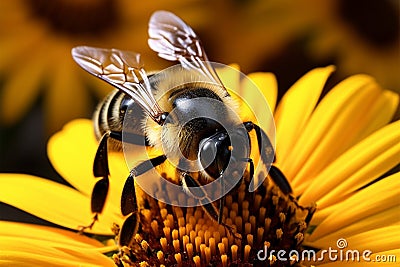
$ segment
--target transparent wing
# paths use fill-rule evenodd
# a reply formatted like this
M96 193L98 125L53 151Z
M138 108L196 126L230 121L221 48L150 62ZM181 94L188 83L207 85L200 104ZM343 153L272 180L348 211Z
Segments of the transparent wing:
M72 58L84 69L95 76L109 83L134 99L153 120L160 123L161 115L164 113L157 103L151 91L150 83L140 59L140 54L132 52L115 49L107 49L84 46L80 46L72 49Z
M214 82L223 85L216 72L209 62L205 52L198 37L190 27L178 17L172 13L165 11L156 11L151 17L149 23L149 38L148 43L151 49L158 53L159 56L165 59L173 61L177 60L181 63L183 67L197 70L201 72Z

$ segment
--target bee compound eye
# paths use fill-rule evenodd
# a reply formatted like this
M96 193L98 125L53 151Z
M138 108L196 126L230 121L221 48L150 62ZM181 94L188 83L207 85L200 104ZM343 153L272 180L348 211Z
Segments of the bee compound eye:
M217 150L215 142L213 142L213 140L209 138L205 139L200 142L199 157L198 157L203 168L206 168L212 164L216 156L217 152Z
M220 176L225 169L226 169L231 157L230 145L230 140L228 135L224 132L220 132L215 134L212 136L201 141L200 146L199 153L198 157L201 165L206 172L212 177L216 178Z

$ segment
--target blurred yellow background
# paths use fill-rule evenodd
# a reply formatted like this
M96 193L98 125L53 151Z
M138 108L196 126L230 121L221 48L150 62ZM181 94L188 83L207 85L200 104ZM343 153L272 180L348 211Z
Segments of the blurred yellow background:
M147 46L147 26L149 18L155 10L168 10L178 15L196 31L202 40L210 60L226 64L238 63L244 73L259 71L271 71L277 75L281 96L290 85L309 70L315 67L333 64L337 66L337 72L330 80L331 86L336 81L355 73L365 73L373 75L385 88L400 92L400 78L399 24L400 0L367 1L363 0L297 0L221 0L211 1L189 0L162 1L106 0L1 0L0 6L0 172L23 172L60 180L49 164L46 155L46 141L51 134L57 131L69 120L79 117L90 117L97 102L112 88L81 70L72 60L70 53L71 48L78 45L86 45L131 50L140 53L148 70L157 70L173 64L159 58Z

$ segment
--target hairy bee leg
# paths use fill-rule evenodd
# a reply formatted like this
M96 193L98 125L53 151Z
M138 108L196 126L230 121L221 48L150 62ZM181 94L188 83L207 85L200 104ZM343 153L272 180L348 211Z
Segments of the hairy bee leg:
M139 226L139 216L137 203L136 198L136 193L134 181L135 177L143 174L153 168L163 163L166 159L166 155L161 155L156 157L142 162L134 168L131 171L128 177L125 182L121 198L121 213L125 216L129 215L125 220L121 228L118 241L120 246L129 246L134 235L137 231Z
M264 131L257 125L250 121L243 123L244 127L246 128L248 132L255 130L256 133L258 146L261 159L265 164L269 164L268 157L274 157L273 147L268 137ZM270 175L274 182L281 190L284 194L288 194L292 193L292 189L288 181L281 171L276 167L272 170L273 174L271 174L272 165L271 164ZM264 151L260 144L263 142L269 142L263 146L265 147L272 148ZM275 159L272 161L271 162L275 161Z

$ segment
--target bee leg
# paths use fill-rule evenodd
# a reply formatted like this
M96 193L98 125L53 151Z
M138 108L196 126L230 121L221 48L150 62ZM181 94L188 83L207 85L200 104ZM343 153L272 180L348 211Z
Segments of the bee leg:
M129 215L125 220L121 228L119 238L119 244L122 246L128 246L130 243L134 235L137 231L139 226L139 219L138 208L136 198L136 193L134 181L135 177L143 174L153 168L163 163L166 159L166 155L161 155L156 157L142 162L137 166L131 170L129 175L125 182L122 193L121 200L121 213L125 216Z
M122 246L128 246L132 240L133 236L137 231L139 224L139 214L135 211L137 211L136 193L135 189L133 172L132 171L125 182L121 198L121 211L124 216L131 214L125 220L120 230L118 243Z
M269 175L280 188L283 192L283 193L287 194L292 193L292 189L291 189L290 185L285 176L279 168L273 165L271 165L271 167L269 171ZM281 183L287 183L287 185L283 184L278 184L278 180ZM285 188L286 190L285 192L282 188Z
M92 191L91 200L91 211L95 214L92 221L89 225L85 226L79 226L81 234L85 229L92 229L94 223L98 220L98 216L103 210L109 187L109 173L107 148L108 138L110 137L109 133L105 133L101 139L96 153L94 162L93 167L93 173L95 177L101 177L101 179L97 181Z
M243 162L247 162L249 165L249 180L252 181L253 181L254 175L254 163L252 159L250 158L243 158L242 160ZM254 200L254 192L252 192L253 198Z
M124 133L117 131L111 131L110 133L110 137L119 141L131 144L138 145L146 146L150 146L149 142L148 141L144 136L132 133L128 133L124 132Z
M217 179L219 179L221 190L221 196L222 196L219 201L219 207L218 216L218 220L217 220L219 224L222 224L223 212L223 208L225 205L225 192L223 182L222 175Z
M92 229L93 225L98 221L98 214L96 213L93 217L91 223L87 225L79 225L77 231L78 229L78 234L84 234L84 232L88 229Z
M208 196L207 193L199 182L193 178L187 173L183 172L181 175L182 179L181 179L184 190L187 194L197 199L199 203L203 209L208 215L212 219L225 227L228 231L231 234L238 238L235 233L234 228L222 222L223 202L220 201L220 205L218 210L214 205L211 200Z
M243 158L245 159L241 159L245 162L249 163L249 175L250 179L252 179L254 175L254 163L252 159L250 158Z
M111 131L105 133L102 137L99 144L95 157L93 167L93 173L95 177L101 177L100 181L97 181L93 189L91 197L91 210L94 214L93 220L90 224L86 226L80 227L80 233L87 229L91 229L96 221L98 220L98 215L102 212L105 203L109 188L109 179L110 171L109 173L108 154L108 139L111 138L122 142L122 133L115 131ZM144 137L138 135L132 134L128 134L125 136L127 140L139 145L146 145Z
M219 202L218 223L221 224L222 222L223 208L225 204L225 198L226 194L224 189L225 189L224 185L223 184L224 179L223 181L222 173L218 179L220 183L221 192L221 196L222 196L219 201ZM249 175L250 173L250 180L253 178L254 174L254 164L252 159L250 158L245 158L240 161L247 162L248 162L250 166Z
M133 212L126 218L120 230L118 239L118 243L121 247L124 246L129 246L134 236L137 232L139 228L139 216L138 212Z
M255 130L256 134L259 151L261 158L265 165L269 165L269 162L275 161L275 159L269 160L272 157L274 157L273 147L266 133L257 125L250 121L243 123L248 132ZM284 194L288 194L292 193L292 189L289 182L280 170L276 167L272 170L272 166L270 170L270 175L274 182L281 190ZM273 172L271 175L271 170Z
M125 184L122 192L121 201L121 213L125 216L137 210L136 195L134 182L134 178L138 176L143 174L153 168L164 163L166 159L166 155L161 155L144 161L139 164L131 170L129 175L125 182Z
M210 217L216 221L220 222L221 221L220 217L222 217L220 213L212 203L211 199L208 197L207 193L199 182L193 178L186 172L182 172L181 175L182 179L181 180L184 191L190 196L191 196L196 199L205 211Z

